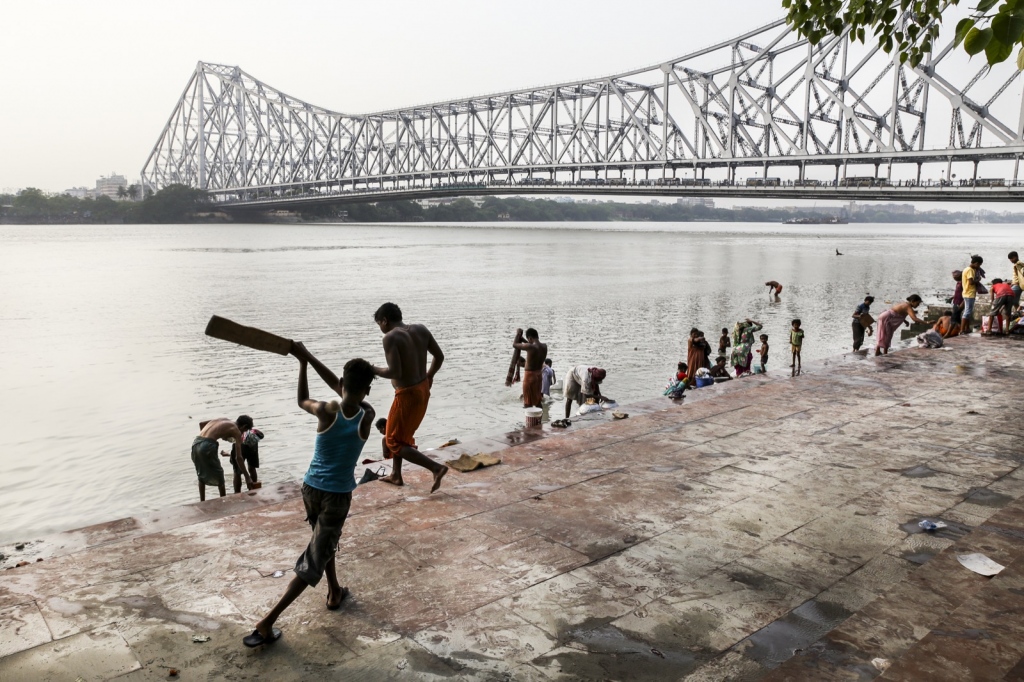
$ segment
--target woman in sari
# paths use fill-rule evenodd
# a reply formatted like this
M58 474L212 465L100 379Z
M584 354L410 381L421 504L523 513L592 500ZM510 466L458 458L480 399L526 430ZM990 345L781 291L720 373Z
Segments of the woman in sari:
M755 341L755 333L761 330L763 325L748 318L744 321L735 323L733 334L733 350L731 356L731 363L734 368L737 377L749 372L753 357L751 349Z
M707 344L702 332L696 328L692 328L688 338L687 361L688 368L686 381L688 386L693 386L695 382L696 371L705 366L707 359Z
M916 316L915 311L923 301L917 293L907 297L906 302L897 304L880 315L877 321L876 346L875 356L887 354L892 342L893 335L898 328L906 322L908 315L913 322L922 323L921 319Z

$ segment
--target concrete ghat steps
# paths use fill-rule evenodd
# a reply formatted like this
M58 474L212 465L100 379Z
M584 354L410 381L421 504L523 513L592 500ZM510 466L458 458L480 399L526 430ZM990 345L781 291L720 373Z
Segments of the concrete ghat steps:
M287 487L205 503L139 522L128 520L65 535L42 563L0 573L0 680L166 679L169 667L182 670L181 679L653 680L870 679L882 673L870 660L886 658L885 679L991 679L996 668L1012 679L1018 642L1003 636L1021 626L1014 604L1019 503L1024 492L1019 407L1024 396L1024 346L1008 340L967 338L942 351L907 350L881 359L846 356L810 366L793 380L772 374L695 392L685 406L666 409L667 398L629 407L630 420L597 424L549 437L516 431L444 451L501 451L502 465L464 475L451 472L441 493L427 496L427 477L412 467L405 490L374 483L358 489L339 551L339 571L354 596L338 613L324 610L324 584L304 594L279 622L286 638L265 650L245 651L239 640L283 592L274 570L287 571L309 538L300 503ZM956 548L976 548L1009 567L994 580L982 579L955 563ZM965 653L957 662L923 673L929 647ZM951 529L935 535L914 532L921 516L949 521ZM972 607L986 598L1004 608ZM211 640L193 644L194 633Z
M763 679L778 682L793 680L1024 680L1024 502L1018 500L997 512L983 524L964 535L902 581L827 634L791 658ZM971 572L959 565L956 555L980 552L1007 567L991 579Z

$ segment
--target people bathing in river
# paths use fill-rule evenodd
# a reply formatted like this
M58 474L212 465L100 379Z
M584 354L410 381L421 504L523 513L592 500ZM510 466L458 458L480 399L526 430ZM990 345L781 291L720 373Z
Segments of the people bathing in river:
M688 372L688 366L686 362L678 362L677 365L677 371L675 377L676 381L686 381Z
M524 408L539 407L543 405L542 376L548 349L546 344L540 342L537 330L529 327L524 334L525 342L513 342L513 348L526 353L523 378L523 394ZM517 339L523 330L517 329Z
M241 415L234 421L242 432L242 453L246 468L253 483L252 487L257 488L262 487L258 481L259 455L259 444L265 435L259 430L255 428L252 418L247 415ZM235 493L241 493L242 477L238 462L231 452L221 451L220 456L229 458L233 469L233 488Z
M728 328L722 328L722 333L719 342L718 354L723 357L726 353L728 348L732 345L730 340Z
M572 368L565 376L563 392L565 397L565 419L570 417L571 407L574 401L581 406L585 404L589 398L593 398L599 402L601 398L600 385L606 377L606 371L600 368L583 365L579 365Z
M778 298L783 288L782 285L775 281L769 281L764 284L768 287L769 298L773 297Z
M731 380L731 378L728 373L727 363L727 359L724 355L720 355L716 359L714 366L711 367L710 372L716 383Z
M335 556L345 521L350 511L352 492L356 487L354 470L374 422L374 409L365 400L377 370L365 360L355 358L346 363L341 381L300 343L294 343L291 351L300 362L297 392L297 405L317 419L317 431L312 459L303 480L302 497L306 519L313 530L308 545L295 564L294 575L281 599L243 640L244 645L251 648L275 642L283 635L274 625L279 616L307 587L315 587L326 573L328 584L326 606L328 610L337 610L350 591L338 583ZM342 399L328 402L311 399L308 393L307 364L312 364L320 376Z
M199 422L200 434L194 439L191 449L191 458L195 466L198 480L200 501L205 501L207 485L216 486L221 497L226 495L224 472L218 456L218 440L231 441L236 465L246 481L247 489L253 489L253 480L246 469L242 449L243 436L239 424L227 418L216 418Z
M939 318L932 328L921 334L917 338L918 346L928 348L942 348L945 339L958 334L959 330L959 326L952 323L952 310L945 310Z
M552 360L549 358L545 358L541 373L541 392L543 396L550 399L550 389L557 381L555 373L552 366Z
M869 337L872 332L871 324L873 320L870 315L870 306L874 301L874 297L870 295L866 295L863 301L855 309L852 316L853 352L859 351L864 342L865 332Z
M379 480L399 486L404 485L401 472L402 460L407 460L429 470L433 475L432 494L439 488L442 479L448 471L448 467L432 460L416 449L415 434L426 413L434 377L442 366L444 355L428 328L421 324L404 323L401 310L396 304L389 302L380 306L373 316L383 335L382 343L385 353L386 367L373 367L376 376L390 379L395 390L395 396L387 419L386 434L389 456L393 461L392 474ZM428 353L432 362L427 366Z
M894 306L880 315L877 321L876 348L875 355L887 354L891 346L894 333L900 326L906 322L908 315L913 322L922 323L921 319L916 316L915 312L922 302L921 296L912 293L905 301Z
M792 360L791 367L795 367L799 372L801 368L801 352L804 336L804 332L801 327L802 323L800 319L794 319L791 323L791 344Z
M758 337L762 344L758 349L760 374L766 372L767 364L769 356L769 351L768 334L762 334Z
M706 365L710 347L701 331L696 328L692 328L689 335L687 347L687 384L692 387L695 383L696 372Z
M733 350L731 356L731 363L734 368L737 377L750 372L753 358L752 349L754 342L754 334L762 329L762 325L748 318L744 321L737 322L733 330Z

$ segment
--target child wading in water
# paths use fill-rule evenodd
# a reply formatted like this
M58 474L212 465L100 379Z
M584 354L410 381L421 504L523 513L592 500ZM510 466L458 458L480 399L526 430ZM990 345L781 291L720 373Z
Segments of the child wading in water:
M718 353L721 357L726 355L726 350L732 345L728 328L723 328L719 343Z
M761 334L759 338L762 343L761 347L757 350L760 356L760 366L762 372L766 372L766 367L768 359L769 347L767 334Z
M801 350L804 337L804 333L801 327L801 319L793 319L791 325L791 342L792 360L791 367L795 367L799 372L801 364Z
M307 520L312 528L312 535L306 548L295 564L295 575L280 600L249 636L243 637L243 645L251 648L277 641L283 633L273 625L283 611L309 586L316 586L326 572L328 583L326 609L337 610L349 592L337 580L335 557L343 526L349 512L352 492L356 487L354 469L370 432L375 414L374 409L364 401L374 377L373 365L362 359L352 359L344 366L344 374L341 381L300 343L293 343L291 351L300 361L297 395L298 406L317 418L318 424L313 456L302 485L302 496ZM323 380L341 396L341 402L310 400L307 377L307 364L312 364Z

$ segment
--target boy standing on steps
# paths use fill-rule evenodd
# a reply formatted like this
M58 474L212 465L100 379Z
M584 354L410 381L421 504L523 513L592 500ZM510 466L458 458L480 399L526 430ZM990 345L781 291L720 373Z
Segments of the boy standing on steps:
M791 323L791 342L792 360L791 367L795 367L798 372L801 368L801 351L804 333L801 327L801 319L794 319Z
M337 580L335 557L343 526L349 512L352 492L356 487L354 469L370 432L375 414L373 408L364 401L374 377L374 367L364 360L355 358L346 363L341 381L300 343L294 343L291 351L300 361L297 395L298 406L317 418L318 424L313 456L303 481L302 496L307 520L312 528L312 535L306 549L296 562L295 575L278 603L242 642L247 647L252 648L277 641L283 633L273 625L286 608L309 586L315 587L326 573L328 583L327 610L337 610L349 592ZM328 402L309 399L307 364L312 364L323 380L341 396L341 401Z

